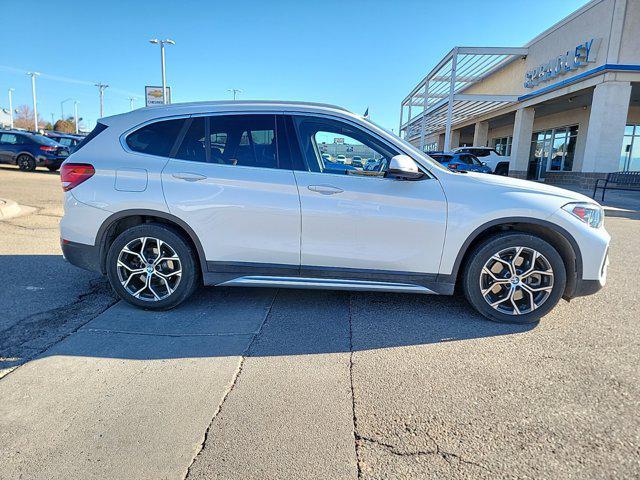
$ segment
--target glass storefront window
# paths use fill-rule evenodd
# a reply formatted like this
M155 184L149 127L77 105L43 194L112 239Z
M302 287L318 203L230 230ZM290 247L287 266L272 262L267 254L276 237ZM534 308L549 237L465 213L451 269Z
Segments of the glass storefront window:
M634 125L626 125L621 153L619 171L640 171L640 124Z
M528 178L533 179L544 179L546 171L570 171L572 170L578 131L578 126L570 126L568 127L561 127L534 133L532 137L532 146L530 156L528 174Z
M496 151L501 155L506 156L510 156L511 154L512 136L507 137L497 138L493 140L493 145Z

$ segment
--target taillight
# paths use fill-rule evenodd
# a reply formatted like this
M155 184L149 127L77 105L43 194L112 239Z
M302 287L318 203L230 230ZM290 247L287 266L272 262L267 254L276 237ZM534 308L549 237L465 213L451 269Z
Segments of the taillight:
M61 168L60 175L63 191L68 191L74 188L90 178L95 174L95 169L91 164L69 163L67 164L63 164Z
M57 150L57 147L49 146L39 146L40 150L48 152L53 152Z

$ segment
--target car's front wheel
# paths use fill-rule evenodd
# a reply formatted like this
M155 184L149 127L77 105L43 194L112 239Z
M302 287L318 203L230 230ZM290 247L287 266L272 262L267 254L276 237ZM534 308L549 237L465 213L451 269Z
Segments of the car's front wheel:
M537 321L554 307L562 297L566 283L566 270L562 257L553 246L541 238L526 233L510 232L491 237L478 245L469 257L463 273L463 290L468 301L483 315L491 320L512 323L529 323Z
M106 262L108 277L112 287L121 298L134 305L145 309L166 310L177 306L189 297L199 285L199 276L194 252L188 242L177 232L171 228L160 224L144 224L127 229L116 238L108 250Z

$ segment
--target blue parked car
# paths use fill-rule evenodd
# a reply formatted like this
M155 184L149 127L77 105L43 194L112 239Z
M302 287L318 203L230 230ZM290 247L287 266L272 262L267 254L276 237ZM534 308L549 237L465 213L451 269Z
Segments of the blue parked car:
M476 156L467 153L445 152L428 152L428 155L442 165L454 171L468 171L484 173L492 173L491 168L479 160Z
M69 155L69 149L66 147L42 135L20 131L0 130L0 163L18 165L19 169L23 171L31 171L35 170L37 166L43 166L47 168L51 171L55 171L59 169L61 164Z

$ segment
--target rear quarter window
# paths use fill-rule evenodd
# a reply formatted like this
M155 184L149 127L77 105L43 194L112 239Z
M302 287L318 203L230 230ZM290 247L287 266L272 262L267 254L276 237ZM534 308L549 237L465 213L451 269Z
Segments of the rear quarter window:
M184 123L184 119L175 119L155 122L144 126L137 130L127 136L126 141L127 146L133 151L152 155L168 157L176 141Z

